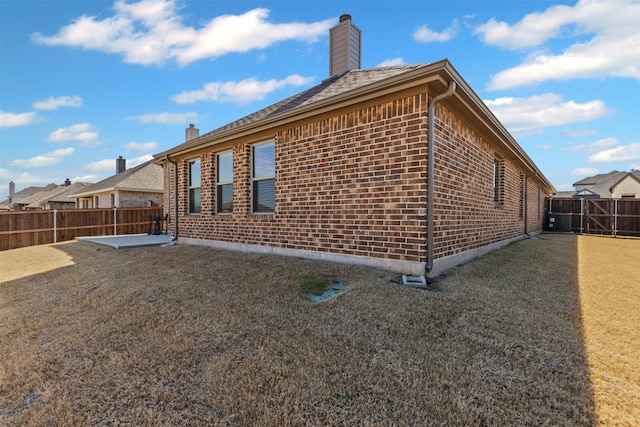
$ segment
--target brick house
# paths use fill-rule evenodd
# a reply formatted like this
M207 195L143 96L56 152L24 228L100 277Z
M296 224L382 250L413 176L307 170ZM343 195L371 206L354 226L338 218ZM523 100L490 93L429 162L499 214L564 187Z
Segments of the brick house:
M85 187L81 190L72 195L78 208L97 208L130 207L162 206L164 194L163 179L163 168L150 161L141 164L130 169L126 169L126 161L121 157L116 160L116 174L94 184Z
M360 31L346 14L331 32L331 77L312 88L200 136L187 129L187 142L154 156L165 172L165 202L174 236L181 243L294 256L371 266L412 275L435 275L455 265L543 229L544 197L556 191L528 156L446 59L435 63L359 69Z

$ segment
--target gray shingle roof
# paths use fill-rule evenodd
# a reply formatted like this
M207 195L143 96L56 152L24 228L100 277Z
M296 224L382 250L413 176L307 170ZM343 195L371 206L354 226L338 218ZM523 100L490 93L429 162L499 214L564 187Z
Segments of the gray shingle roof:
M164 192L164 182L163 167L148 161L139 165L109 177L92 185L85 187L81 191L71 195L73 197L77 197L100 193L105 191L118 190L124 191L128 190L133 191Z
M187 142L191 145L198 140L222 133L274 116L339 95L346 92L428 65L426 64L413 64L409 65L381 67L369 69L352 69L341 75L324 80L321 84L285 99L200 136Z

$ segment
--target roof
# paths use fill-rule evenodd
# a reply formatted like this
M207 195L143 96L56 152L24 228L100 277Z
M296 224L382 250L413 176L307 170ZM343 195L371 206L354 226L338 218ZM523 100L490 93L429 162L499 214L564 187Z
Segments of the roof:
M161 162L168 156L179 155L272 128L406 89L420 87L432 94L444 93L450 82L456 82L457 88L453 95L442 102L465 114L465 119L486 136L500 145L510 158L524 166L532 175L536 173L547 193L554 193L555 189L515 140L453 67L447 59L438 62L364 69L353 69L325 80L318 85L246 116L219 128L183 143L173 148L154 155L157 162Z
M122 191L153 192L162 193L164 190L164 180L163 169L152 161L148 161L139 165L109 177L96 183L83 188L82 192L71 194L70 197L85 197L109 191Z
M614 187L627 177L631 177L640 183L640 171L638 170L627 172L614 170L614 171L604 174L600 174L590 177L585 178L575 183L574 186L589 186L585 189L592 193L600 195L603 198L610 198L613 196L612 191Z
M26 203L28 208L41 208L44 204L53 202L64 203L74 203L75 201L69 196L82 188L91 185L90 183L77 182L66 186L62 185L47 192L39 192L23 200L22 203Z

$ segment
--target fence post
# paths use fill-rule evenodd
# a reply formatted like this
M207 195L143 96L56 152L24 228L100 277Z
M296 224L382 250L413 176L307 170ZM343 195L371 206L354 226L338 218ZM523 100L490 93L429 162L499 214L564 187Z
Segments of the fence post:
M582 235L583 231L583 226L584 220L583 222L584 212L584 203L585 199L581 197L580 202L580 232Z
M53 243L57 243L57 209L54 209L53 212L53 235L54 233L53 239Z
M113 210L114 222L114 236L118 235L117 234L117 207L114 206Z
M618 199L614 199L614 228L613 233L614 231L614 237L617 237L617 228L618 210Z

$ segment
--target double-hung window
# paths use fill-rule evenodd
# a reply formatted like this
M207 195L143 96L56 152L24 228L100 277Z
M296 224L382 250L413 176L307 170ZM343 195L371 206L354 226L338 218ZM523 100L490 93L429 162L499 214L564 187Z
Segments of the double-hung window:
M232 213L233 209L233 152L228 152L217 155L217 162L216 199L216 207L217 213Z
M504 160L495 156L493 164L493 185L494 195L493 200L496 205L502 205L504 202Z
M188 193L189 213L192 214L201 212L201 164L200 160L195 160L188 163Z
M275 144L274 141L256 145L252 147L252 207L254 213L271 213L275 212Z

